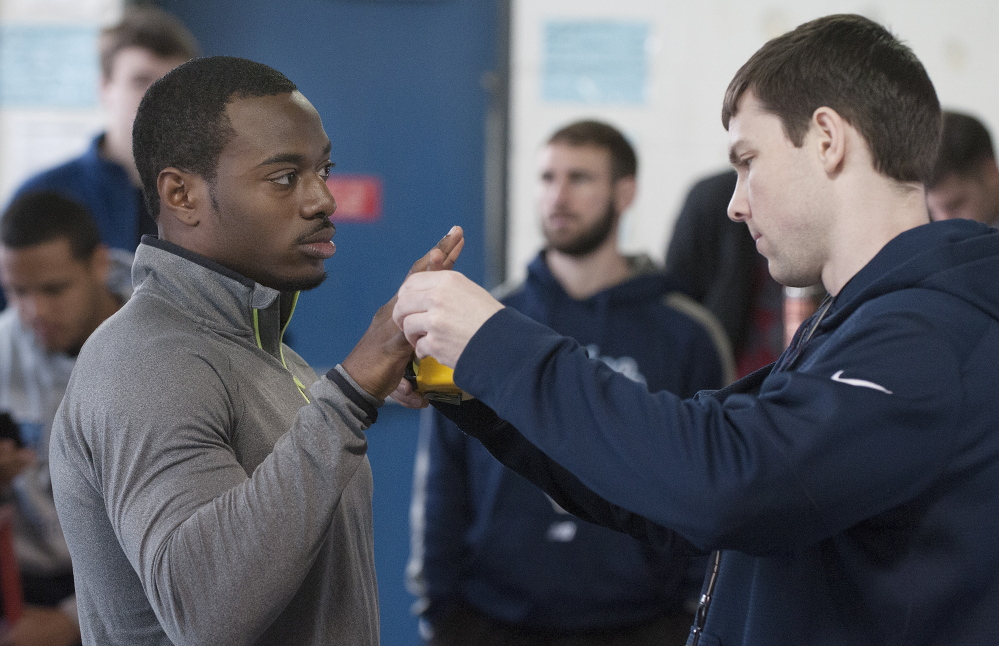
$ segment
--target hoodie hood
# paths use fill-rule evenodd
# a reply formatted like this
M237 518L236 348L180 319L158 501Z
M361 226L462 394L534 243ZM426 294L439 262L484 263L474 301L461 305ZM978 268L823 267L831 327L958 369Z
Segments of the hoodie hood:
M944 292L967 302L999 321L999 231L980 223L968 220L949 220L924 225L905 231L894 238L848 282L834 300L818 329L835 328L864 303L885 294L909 288L929 289Z
M527 280L532 286L545 292L550 296L562 300L568 299L577 303L595 305L602 302L617 304L659 298L678 288L675 282L666 276L660 267L648 256L644 254L625 256L632 275L623 282L605 289L584 299L573 299L564 289L550 270L545 260L545 252L541 251L529 265Z
M675 285L647 255L627 256L633 274L628 279L583 299L576 299L568 294L550 270L545 260L545 253L541 252L529 265L527 279L513 289L502 287L494 293L503 304L514 308L523 314L572 338L585 347L592 357L637 358L649 349L636 346L635 327L644 325L670 331L676 337L660 342L675 347L692 342L683 335L690 334L691 325L683 314L666 305ZM664 323L662 317L670 317L671 323Z

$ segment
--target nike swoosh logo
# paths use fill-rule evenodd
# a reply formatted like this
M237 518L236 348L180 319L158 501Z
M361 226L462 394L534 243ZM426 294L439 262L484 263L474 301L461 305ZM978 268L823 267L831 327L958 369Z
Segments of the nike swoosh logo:
M843 378L842 375L844 371L840 370L830 377L834 381L848 385L873 389L890 395L893 392L878 384L867 380L848 378Z

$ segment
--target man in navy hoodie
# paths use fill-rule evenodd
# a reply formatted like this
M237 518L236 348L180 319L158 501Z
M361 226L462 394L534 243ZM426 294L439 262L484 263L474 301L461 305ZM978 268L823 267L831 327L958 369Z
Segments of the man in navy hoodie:
M915 55L880 25L858 15L818 18L768 42L737 72L726 93L722 114L738 179L728 215L747 224L774 277L784 285L805 286L821 281L831 296L801 328L779 361L722 390L683 400L667 392L650 394L587 357L584 348L506 307L458 273L411 277L402 287L394 316L418 351L455 368L455 383L478 400L442 409L504 461L546 489L566 510L662 545L672 545L678 536L715 553L689 643L701 645L971 645L999 643L999 419L994 386L999 377L999 232L967 219L929 224L924 186L934 161L942 118L933 85Z
M683 554L655 548L618 532L578 521L523 478L509 470L432 408L422 418L412 511L412 557L407 571L411 590L419 596L423 631L430 645L601 645L616 644L668 646L683 644L692 618L683 601L696 598L706 565L702 557L689 565ZM654 392L665 389L684 397L731 382L732 360L723 329L707 310L675 290L662 272L646 255L625 255L618 249L618 225L636 195L637 156L620 131L603 122L579 121L557 130L539 151L539 211L546 247L529 266L526 282L499 288L497 296L504 304L578 341L590 355Z

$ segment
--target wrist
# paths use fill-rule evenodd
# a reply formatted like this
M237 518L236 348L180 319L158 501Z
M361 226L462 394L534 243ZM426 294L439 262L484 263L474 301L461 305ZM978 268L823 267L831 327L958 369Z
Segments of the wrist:
M331 369L326 375L328 379L334 383L349 400L361 410L368 419L368 423L372 424L377 420L378 408L383 404L383 400L379 400L360 386L341 364Z
M407 353L394 356L385 353L374 361L359 354L356 348L342 361L341 366L345 373L368 395L381 402L396 389L412 357L412 349L407 345Z

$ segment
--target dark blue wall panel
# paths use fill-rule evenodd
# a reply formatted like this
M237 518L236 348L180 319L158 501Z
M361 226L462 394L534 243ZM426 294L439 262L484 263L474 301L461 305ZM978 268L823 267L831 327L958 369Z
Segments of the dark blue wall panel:
M161 0L158 4L184 19L201 42L205 55L239 55L271 65L288 75L319 110L332 143L335 172L380 176L384 186L382 217L374 223L338 223L336 256L327 263L329 278L323 286L303 295L291 326L292 345L320 371L343 359L363 333L376 309L393 295L410 264L457 223L465 228L468 240L458 268L478 282L484 281L483 214L484 122L488 99L481 77L496 66L497 7L492 0L440 0L436 2L339 0L242 0L238 2L195 0ZM389 646L417 644L416 625L408 610L412 600L403 588L403 568L408 550L408 507L416 429L416 414L388 406L369 434L371 463L375 474L375 528L382 615L382 643Z
M326 264L330 277L324 285L304 296L292 325L294 347L319 369L341 360L362 334L377 307L391 297L411 263L457 223L465 227L469 236L459 269L481 283L485 271L482 233L484 120L488 97L480 78L494 66L496 8L493 2L470 0L431 2L372 2L341 0L245 0L233 3L198 0L164 0L159 4L183 18L199 38L205 53L244 56L270 65L287 74L318 109L333 144L334 172L372 174L383 179L383 216L375 223L340 223L336 237L338 254Z

